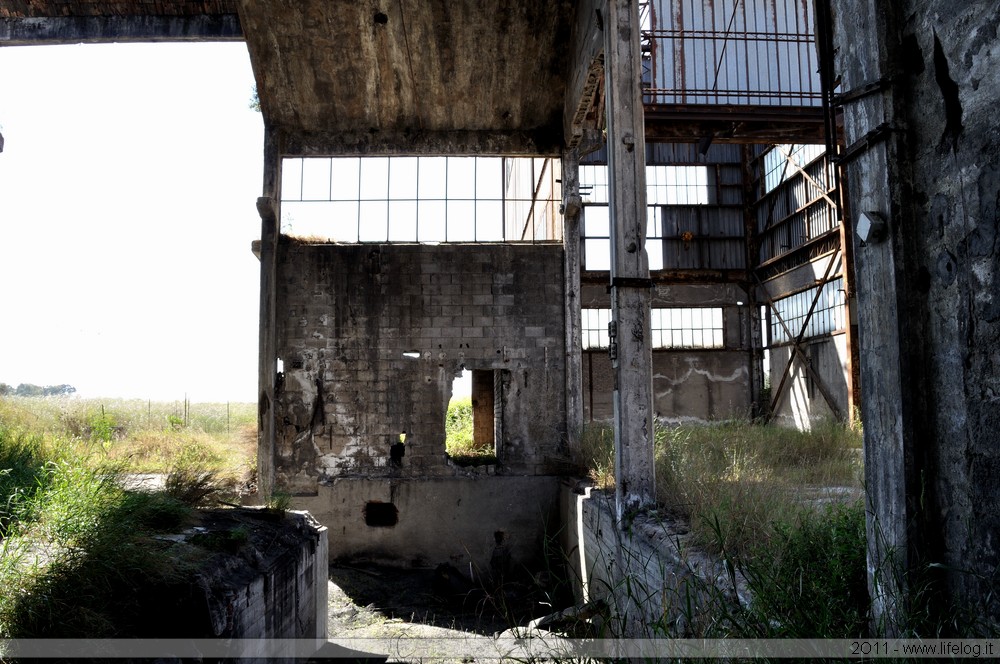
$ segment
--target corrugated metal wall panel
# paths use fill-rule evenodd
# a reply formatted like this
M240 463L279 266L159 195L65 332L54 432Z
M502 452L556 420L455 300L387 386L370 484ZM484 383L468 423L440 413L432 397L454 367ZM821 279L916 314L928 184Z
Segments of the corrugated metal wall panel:
M708 269L719 270L744 269L746 265L745 243L742 210L729 208L682 206L664 206L663 211L664 269ZM691 240L683 240L685 233L691 233Z
M836 195L832 162L823 155L804 166L806 177L796 168L789 166L785 179L772 190L763 194L753 206L760 240L760 261L765 262L778 257L812 240L822 236L836 229L838 223L833 202ZM764 160L762 156L754 161L755 186L762 192L764 188ZM775 148L788 150L788 145Z

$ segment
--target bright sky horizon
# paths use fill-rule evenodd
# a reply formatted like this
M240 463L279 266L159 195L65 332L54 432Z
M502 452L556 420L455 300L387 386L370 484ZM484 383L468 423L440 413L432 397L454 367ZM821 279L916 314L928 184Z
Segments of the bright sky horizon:
M261 228L254 204L262 188L263 121L249 106L254 84L246 45L239 42L0 47L0 131L6 140L0 164L0 383L72 384L83 397L208 401L257 401L259 264L250 249Z

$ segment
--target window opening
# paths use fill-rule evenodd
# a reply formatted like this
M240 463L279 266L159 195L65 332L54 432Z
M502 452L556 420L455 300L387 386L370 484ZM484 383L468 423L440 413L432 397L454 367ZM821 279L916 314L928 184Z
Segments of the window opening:
M652 348L724 348L723 330L723 308L660 308L651 310Z
M610 309L590 309L586 308L581 310L582 316L582 349L607 349L610 343L608 325L610 321Z
M561 239L562 224L559 161L549 158L463 157L389 157L311 158L285 158L282 163L281 232L303 238L347 243L370 242L432 243L449 242L529 242Z
M646 249L650 270L664 270L664 206L701 206L710 204L712 191L709 167L701 166L646 165L647 189ZM610 270L610 223L608 189L608 168L603 165L583 165L579 167L580 189L585 202L582 235L584 269L591 271Z
M783 182L795 176L798 170L792 166L793 162L801 170L825 153L825 146L818 144L783 144L772 146L764 155L764 193L770 192Z
M398 522L398 510L394 504L376 501L370 501L366 503L363 511L365 524L370 527L390 527L395 526Z
M600 270L610 270L611 253L609 209L607 205L588 205L584 207L582 228L583 248L583 259L585 269L593 271Z
M652 349L694 348L715 349L724 347L723 309L719 307L709 308L651 308ZM581 324L583 349L605 349L609 346L608 324L610 320L610 309L602 308L587 308L581 310L582 318Z
M843 289L843 278L839 277L828 282L821 287L814 287L775 301L773 306L793 337L791 339L776 316L771 315L770 332L771 344L787 343L793 340L801 329L810 305L815 297L818 289L822 287L822 292L806 328L803 339L844 330L845 310L846 300Z

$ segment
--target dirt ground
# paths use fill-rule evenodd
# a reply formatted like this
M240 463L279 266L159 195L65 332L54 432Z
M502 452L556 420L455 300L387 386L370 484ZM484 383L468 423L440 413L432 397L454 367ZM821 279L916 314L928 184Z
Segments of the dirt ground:
M392 640L415 639L458 639L474 635L495 637L509 629L526 625L531 619L553 612L552 590L544 587L531 577L505 583L501 589L487 590L470 583L454 569L400 569L376 566L335 566L330 566L329 597L329 638L333 643L365 639ZM425 660L439 662L499 661L489 657ZM390 662L413 662L421 659L396 659L389 657Z

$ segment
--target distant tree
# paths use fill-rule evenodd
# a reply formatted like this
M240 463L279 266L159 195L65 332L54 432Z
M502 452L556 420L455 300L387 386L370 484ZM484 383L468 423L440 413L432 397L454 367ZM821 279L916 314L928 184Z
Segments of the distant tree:
M5 394L12 394L16 396L29 397L66 396L76 392L76 388L67 384L52 386L41 386L22 383L15 389ZM10 386L3 385L10 391Z
M14 393L14 388L6 383L0 383L0 396L7 396Z

